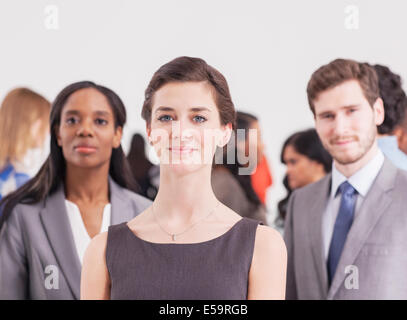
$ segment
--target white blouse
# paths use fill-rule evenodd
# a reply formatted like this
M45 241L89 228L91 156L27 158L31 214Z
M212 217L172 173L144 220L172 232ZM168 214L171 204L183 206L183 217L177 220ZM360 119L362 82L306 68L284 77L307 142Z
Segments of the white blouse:
M81 216L80 211L77 205L69 200L65 199L65 203L72 232L76 248L81 264L82 264L85 251L91 240L91 239L86 229ZM102 223L100 233L107 231L110 224L111 218L111 204L109 203L105 205L103 212Z

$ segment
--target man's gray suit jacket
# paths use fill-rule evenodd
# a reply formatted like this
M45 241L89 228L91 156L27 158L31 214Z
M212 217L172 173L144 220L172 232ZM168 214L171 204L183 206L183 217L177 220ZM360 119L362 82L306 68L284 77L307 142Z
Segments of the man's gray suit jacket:
M330 191L331 179L331 173L317 182L294 191L289 201L284 236L288 252L286 299L407 299L407 172L398 169L386 158L384 163L366 196L362 205L354 220L346 240L338 266L330 287L328 287L327 269L322 240L322 217L327 205Z

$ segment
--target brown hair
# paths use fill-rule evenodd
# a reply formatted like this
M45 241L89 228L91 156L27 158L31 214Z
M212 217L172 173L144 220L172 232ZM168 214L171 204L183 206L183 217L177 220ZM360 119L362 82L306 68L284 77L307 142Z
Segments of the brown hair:
M41 120L40 134L45 137L46 130L48 129L48 120L50 112L50 102L40 95L27 88L16 88L8 93L3 101L0 110L0 137L4 138L0 144L0 170L8 161L12 162L21 160L29 148L33 147L36 140L40 137L33 137L30 132L34 122Z
M206 63L203 59L183 56L185 57L179 57L161 66L154 74L145 92L145 100L143 106L141 115L148 125L151 123L151 117L154 93L167 83L174 82L197 82L206 81L212 86L215 100L220 116L221 123L224 125L231 123L235 129L235 118L236 118L234 105L232 101L228 85L224 76L217 70Z
M337 86L348 80L357 80L361 87L363 93L368 102L372 106L380 96L379 89L378 78L376 72L373 67L366 63L359 63L353 60L343 59L337 59L321 67L312 74L307 86L307 92L309 105L315 117L315 111L313 103L320 93Z

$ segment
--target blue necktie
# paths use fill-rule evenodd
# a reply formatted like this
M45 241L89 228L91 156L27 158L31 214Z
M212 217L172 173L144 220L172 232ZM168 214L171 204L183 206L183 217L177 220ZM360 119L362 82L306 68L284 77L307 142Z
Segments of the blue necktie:
M332 239L330 245L328 257L328 280L330 285L334 276L348 233L351 227L353 221L355 206L357 195L357 191L346 181L339 186L338 191L342 194L339 211L335 222L333 234Z

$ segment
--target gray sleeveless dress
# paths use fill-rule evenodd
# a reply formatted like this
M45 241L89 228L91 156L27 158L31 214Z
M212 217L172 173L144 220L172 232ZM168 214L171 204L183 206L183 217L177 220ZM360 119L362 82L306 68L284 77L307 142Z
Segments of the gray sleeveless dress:
M152 243L137 237L128 227L126 222L109 227L106 251L106 261L111 283L110 299L130 299L197 300L201 299L216 300L243 300L247 299L248 277L252 259L256 232L259 221L247 218L241 218L230 230L218 237L208 241L190 244Z

